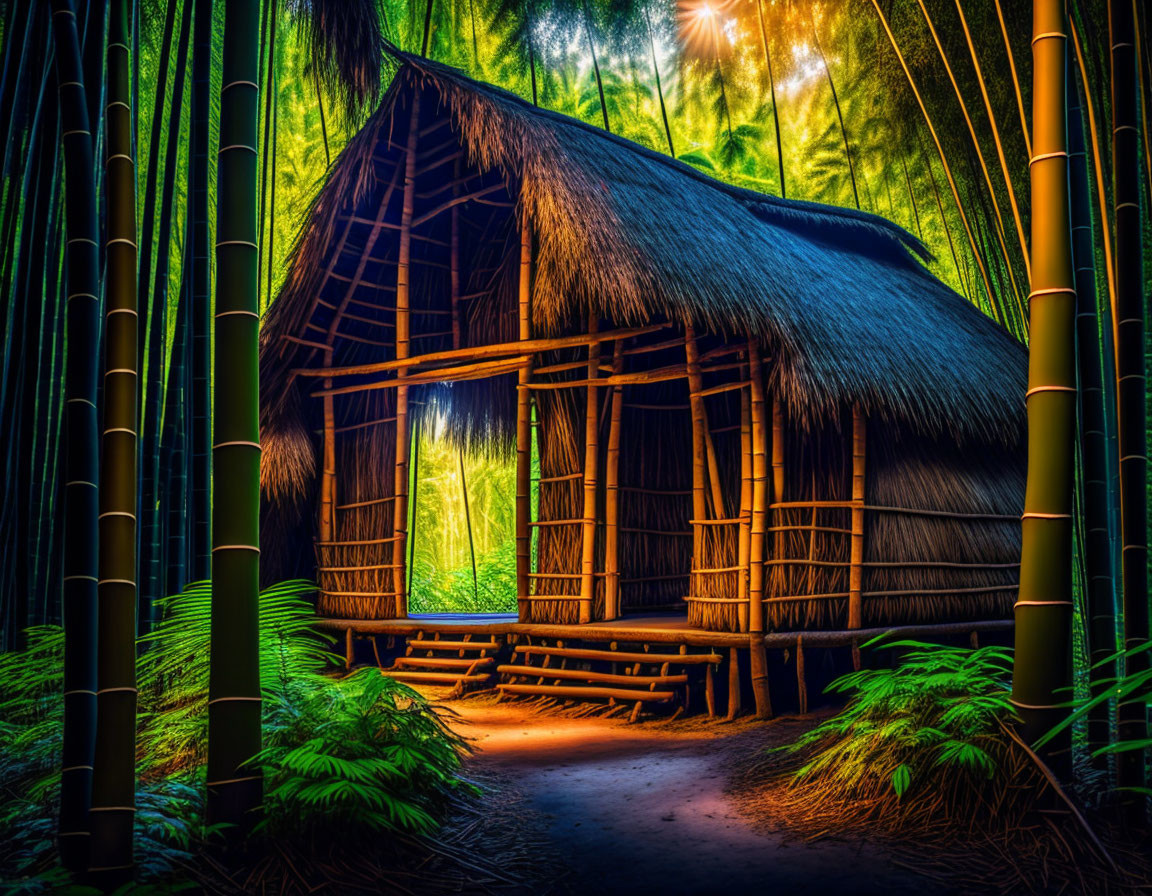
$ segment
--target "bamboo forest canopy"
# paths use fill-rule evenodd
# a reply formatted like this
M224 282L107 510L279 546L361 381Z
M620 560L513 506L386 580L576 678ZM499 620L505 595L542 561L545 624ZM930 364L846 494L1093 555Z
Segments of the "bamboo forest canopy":
M421 129L427 134L446 117L451 125L424 139L430 144L460 142L472 176L489 191L489 199L514 198L536 241L533 330L540 335L556 334L591 313L625 327L665 319L689 322L716 333L755 334L774 361L772 388L785 397L797 419L816 419L837 406L858 403L876 415L907 423L922 434L1016 446L1023 428L1019 404L1005 397L1025 391L1026 352L1017 341L931 274L921 263L927 252L916 238L888 220L859 211L774 197L718 181L691 166L567 116L533 107L527 100L438 64L397 52L400 67L382 104L337 160L303 231L284 290L269 312L263 330L265 400L277 404L293 370L315 353L284 339L334 330L335 309L350 288L361 306L383 300L374 280L394 249L395 235L369 236L402 154L413 97L420 93ZM368 360L370 352L353 316L338 323L359 345L337 336L335 350L343 364ZM491 219L509 211L473 203L477 231L507 235ZM447 233L435 232L424 245L446 245Z

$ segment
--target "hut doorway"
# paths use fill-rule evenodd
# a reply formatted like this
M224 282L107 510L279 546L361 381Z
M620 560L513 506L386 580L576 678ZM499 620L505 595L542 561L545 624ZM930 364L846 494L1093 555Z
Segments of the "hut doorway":
M516 613L515 502L515 457L497 444L463 447L450 436L446 412L434 410L422 418L413 434L410 467L410 529L408 573L409 612L413 614L444 614L461 615Z

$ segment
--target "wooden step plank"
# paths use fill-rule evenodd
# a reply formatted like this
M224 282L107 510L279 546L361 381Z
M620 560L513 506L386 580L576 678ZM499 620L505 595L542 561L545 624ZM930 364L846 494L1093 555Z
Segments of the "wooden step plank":
M399 681L404 682L453 685L463 682L486 682L492 677L488 674L480 674L466 675L448 672L427 672L396 670L382 670L382 674Z
M525 665L499 665L496 671L502 674L518 675L548 679L558 679L641 686L642 685L678 685L687 683L689 677L685 674L658 676L627 675Z
M473 650L495 650L501 646L500 642L494 640L484 641L440 640L414 639L408 641L408 646L415 649Z
M660 702L674 699L676 695L673 691L651 691L605 687L588 687L526 684L498 684L497 688L504 693L516 695L530 695L558 697L576 699L586 699L593 698Z
M467 669L473 665L480 667L488 666L494 662L494 657L476 658L424 657L407 656L396 658L393 668L399 669L408 668L449 669Z
M517 645L514 649L514 653L527 654L561 656L575 659L598 660L613 662L645 663L658 664L666 663L686 665L708 663L720 663L721 657L717 654L695 654L643 653L581 648L553 647L530 645Z

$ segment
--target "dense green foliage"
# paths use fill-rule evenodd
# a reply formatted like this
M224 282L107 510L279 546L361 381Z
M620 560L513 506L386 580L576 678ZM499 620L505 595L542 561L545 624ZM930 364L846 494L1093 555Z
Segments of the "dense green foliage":
M369 669L341 680L321 674L331 656L313 628L314 610L305 598L315 587L302 581L281 583L262 592L260 652L266 750L261 755L268 778L264 825L272 835L297 836L338 831L345 837L387 830L426 835L437 828L448 793L464 785L457 775L465 746L420 694ZM139 777L136 846L141 880L163 880L192 859L205 840L203 769L206 742L210 583L200 582L161 602L164 619L141 645L146 647L138 661L141 706L137 763ZM0 882L31 875L30 892L47 886L59 876L52 870L61 739L63 632L48 625L28 631L28 648L0 655L0 844ZM331 827L335 821L356 822L356 826Z
M865 669L840 677L828 691L850 695L846 709L817 726L787 749L808 755L796 776L832 778L843 794L872 790L880 784L890 786L898 798L912 787L932 787L941 777L957 773L990 779L997 768L990 748L1004 739L1000 724L1011 719L1010 689L1011 652L997 647L969 649L912 641L898 641L882 645L886 648L907 651L894 668Z

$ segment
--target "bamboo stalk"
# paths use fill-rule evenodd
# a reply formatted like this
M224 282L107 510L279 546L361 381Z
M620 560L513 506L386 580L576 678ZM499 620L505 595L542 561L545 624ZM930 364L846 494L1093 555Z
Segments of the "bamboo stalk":
M581 528L581 571L579 622L585 624L592 621L595 577L596 492L597 488L599 449L599 421L597 391L594 383L598 376L600 360L600 343L594 342L588 347L587 375L589 380L586 396L585 433L585 453L583 487L583 520ZM594 314L589 321L589 334L596 333L599 320Z
M740 478L741 486L739 511L741 522L738 534L738 567L741 571L739 591L739 598L746 603L738 611L738 623L741 631L749 631L749 612L747 604L750 598L750 568L751 524L753 489L753 474L751 420L751 390L741 392L740 423Z
M76 19L70 0L54 0L52 8L65 169L66 219L66 325L69 351L65 361L64 426L64 533L62 606L65 638L63 740L58 841L62 864L71 871L84 870L89 858L89 816L96 717L98 584L98 437L97 388L99 313L99 236L94 169L94 143L90 128Z
M690 399L689 403L692 435L692 519L700 520L707 518L705 424L703 417L703 403L697 393L699 386L699 373L695 374L695 390L693 386L693 378L690 372L689 379ZM692 570L705 566L705 559L703 554L704 530L698 526L692 526L693 543ZM697 367L697 356L694 330L690 325L686 325L684 341L689 370ZM692 595L697 593L697 582L695 576L690 579Z
M767 662L762 634L764 630L765 550L765 531L767 520L767 481L768 475L766 418L762 368L758 343L750 338L748 348L750 391L750 427L752 462L752 485L749 554L749 597L750 667L757 718L770 718L772 711L767 674Z
M617 384L612 390L605 477L605 620L617 619L620 613L619 528L619 470L621 427L623 404L623 387ZM614 346L612 372L618 375L623 371L623 340L617 340Z
M209 824L224 823L250 831L262 800L263 778L260 765L252 761L261 749L259 654L259 410L258 365L259 310L256 217L256 167L258 82L257 50L258 4L250 1L226 3L220 110L220 135L216 240L215 365L213 466L211 635L208 716L207 814Z
M450 264L450 301L452 325L452 346L455 351L460 349L462 336L459 304L460 300L460 272L459 268L460 248L459 223L459 207L454 205L451 210L450 223L450 244L449 248ZM455 179L452 186L453 199L457 197L459 190L460 160L455 163Z
M852 475L851 490L853 506L851 513L851 528L848 618L848 629L859 629L862 624L862 602L861 597L863 574L864 542L864 529L866 418L860 406L856 403L852 409Z
M319 537L321 541L332 541L335 535L336 478L335 471L336 460L334 402L333 396L329 394L323 397L323 445ZM324 382L326 388L330 388L331 380L327 378ZM329 360L331 356L331 349L328 349Z
M530 586L529 573L531 569L531 530L529 525L531 516L531 396L528 388L530 379L530 364L518 370L516 450L516 572L519 621L525 621L529 610L528 602ZM532 241L529 226L526 220L521 222L518 294L518 336L522 343L527 342L531 337L530 316Z
M138 372L137 323L136 175L130 88L129 13L125 0L111 3L107 57L107 100L105 110L105 188L107 197L105 345L98 530L97 712L90 823L91 871L120 878L133 866L133 830L135 814L136 655L137 433Z
M1121 560L1123 607L1123 645L1132 654L1126 658L1126 674L1136 676L1149 668L1149 653L1135 649L1149 640L1147 478L1148 452L1146 440L1145 289L1143 274L1140 149L1137 59L1135 53L1136 29L1134 9L1128 0L1110 0L1108 18L1111 49L1113 194L1115 238L1115 317L1118 336L1116 358L1121 528L1122 541ZM1148 713L1144 695L1133 694L1120 701L1118 709L1118 740L1133 743L1148 741ZM1147 749L1121 751L1117 757L1118 785L1136 790L1145 786ZM1128 791L1122 799L1128 822L1143 823L1147 811L1144 796Z
M413 96L405 160L404 188L397 264L396 317L395 351L397 361L405 361L410 355L410 284L411 232L413 224L420 94L416 91ZM393 521L393 533L399 537L393 542L392 563L405 564L408 508L409 421L408 416L408 386L400 384L396 392L396 412ZM396 596L396 614L399 619L407 616L406 570L402 566L394 569L393 586ZM402 382L407 374L407 366L397 368L398 379Z

